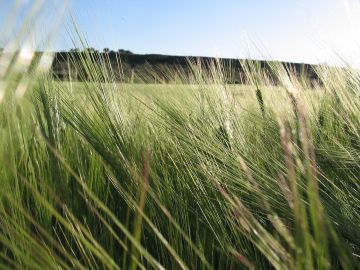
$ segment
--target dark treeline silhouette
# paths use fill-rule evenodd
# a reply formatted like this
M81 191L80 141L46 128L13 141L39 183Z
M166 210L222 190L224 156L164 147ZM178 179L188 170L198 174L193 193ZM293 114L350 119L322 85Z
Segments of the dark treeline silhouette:
M88 79L89 75L83 65L81 59L85 59L96 64L103 64L102 68L107 68L111 70L112 78L118 81L137 83L161 83L178 82L183 83L195 81L198 78L200 70L203 74L210 74L215 69L221 69L222 79L224 82L232 84L242 84L247 82L245 78L245 72L241 60L225 58L172 56L168 55L152 54L135 54L127 50L110 51L107 47L101 53L93 48L88 48L82 51L77 49L73 49L68 52L60 52L56 53L52 66L52 73L54 77L60 80L67 80L71 79L80 81ZM314 82L318 81L314 65L295 63L283 62L281 63L298 76L302 75L303 78L307 78L309 82ZM267 74L269 78L272 82L276 83L275 75L273 77L268 61L249 60Z

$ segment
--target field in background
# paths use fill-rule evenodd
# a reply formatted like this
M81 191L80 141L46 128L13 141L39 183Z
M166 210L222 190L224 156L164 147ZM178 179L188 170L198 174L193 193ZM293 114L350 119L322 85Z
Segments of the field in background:
M155 100L167 100L167 102L173 102L181 106L190 113L199 105L198 101L206 95L216 95L223 96L239 110L252 106L259 106L256 94L256 89L262 89L262 97L267 106L271 107L279 116L284 117L291 109L291 102L285 88L280 86L272 85L263 85L259 86L249 85L236 85L226 84L222 85L214 84L168 84L151 84L109 83L104 85L105 88L111 88L122 101L122 105L135 113L139 113L144 110L148 110L150 105ZM86 83L69 81L67 82L54 82L59 89L64 89L65 92L70 92L74 99L78 99L79 102L86 98ZM314 88L309 88L308 91L303 91L297 94L304 100L304 105L308 110L317 109L319 100L324 93L324 89L320 87ZM145 105L140 103L146 103L146 107Z

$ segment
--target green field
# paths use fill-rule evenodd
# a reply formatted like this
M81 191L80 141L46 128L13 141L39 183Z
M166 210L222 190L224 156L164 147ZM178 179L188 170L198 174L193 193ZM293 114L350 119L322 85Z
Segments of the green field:
M58 82L47 76L33 77L24 98L16 98L12 91L17 87L9 85L0 109L0 269L358 269L360 252L360 95L360 74L348 70L323 67L319 72L321 86L310 87L303 78L294 77L281 66L272 67L279 80L278 86L271 85L255 69L249 68L248 77L249 85L227 85L222 83L221 69L206 79L200 77L193 84L124 84L113 82L109 73L94 65L89 70L88 82Z

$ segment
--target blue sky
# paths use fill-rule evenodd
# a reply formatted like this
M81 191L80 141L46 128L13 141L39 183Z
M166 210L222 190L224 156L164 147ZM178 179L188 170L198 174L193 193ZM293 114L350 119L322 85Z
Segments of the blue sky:
M62 30L58 30L57 41L52 49L63 50L74 47L66 30L73 29L68 14L72 14L78 29L82 32L91 47L101 49L105 47L116 50L121 48L130 50L136 53L155 53L180 55L212 56L242 58L249 57L313 63L334 61L334 51L349 61L356 61L355 55L359 56L360 30L360 4L358 0L172 0L72 0L69 4L63 23ZM34 44L41 47L45 42L41 36L51 24L52 15L48 15L49 22L41 23L34 34ZM46 13L54 15L54 10L48 7ZM2 0L6 2L12 2L12 0Z

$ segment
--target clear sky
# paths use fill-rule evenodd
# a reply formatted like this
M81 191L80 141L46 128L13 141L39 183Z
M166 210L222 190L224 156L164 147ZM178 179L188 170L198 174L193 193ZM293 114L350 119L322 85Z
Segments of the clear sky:
M58 30L57 41L54 50L66 50L74 47L67 31L72 28L69 14L71 13L78 28L84 35L91 47L98 49L109 48L114 50L125 49L138 53L154 53L178 55L212 56L242 58L249 57L313 63L333 61L334 51L349 61L356 62L359 55L360 33L360 0L72 0L69 4L65 17L62 30ZM53 15L49 16L50 20L36 28L35 43L39 45L40 36L51 23ZM8 3L14 0L1 0ZM48 10L48 15L55 12ZM5 8L0 13L5 13Z

